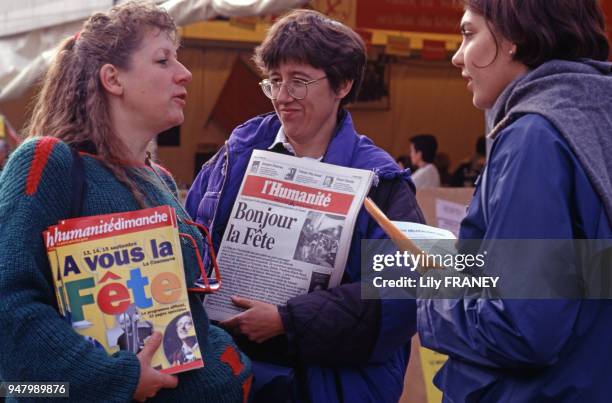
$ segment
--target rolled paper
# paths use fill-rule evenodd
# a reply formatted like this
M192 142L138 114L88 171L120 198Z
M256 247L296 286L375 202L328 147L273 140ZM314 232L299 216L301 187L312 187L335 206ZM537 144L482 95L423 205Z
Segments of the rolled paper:
M427 257L427 254L422 250L387 217L369 197L364 200L364 206L372 218L376 221L401 252L405 251L415 255L421 254ZM428 269L443 269L443 266L433 265L422 265L417 269L422 273ZM424 261L435 261L435 259L424 259Z

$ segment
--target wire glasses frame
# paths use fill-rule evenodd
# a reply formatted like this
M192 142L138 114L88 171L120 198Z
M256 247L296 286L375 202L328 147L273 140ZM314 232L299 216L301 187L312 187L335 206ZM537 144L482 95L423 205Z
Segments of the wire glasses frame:
M308 81L297 79L293 79L287 83L286 90L291 97L297 100L301 100L307 97L308 91L308 85L313 84L328 77L324 76L319 78ZM273 100L277 99L283 84L283 81L272 81L269 79L264 79L259 84L263 92L269 99Z
M186 288L188 292L210 294L219 290L221 286L221 276L217 261L211 236L209 231L205 226L190 220L182 219L177 212L176 216L177 220L182 222L187 225L193 225L198 229L208 247L208 252L212 268L210 271L214 273L214 277L209 277L199 250L196 240L190 234L179 232L179 236L186 239L191 242L194 248L200 272L200 277L194 283L193 287ZM181 203L170 189L166 183L159 175L153 166L151 153L147 151L145 160L145 164L150 167L153 173L175 201L187 218L189 215L185 210Z
M179 233L179 236L187 239L193 243L200 271L200 275L199 279L195 281L193 287L187 288L188 292L210 294L219 290L221 286L221 274L217 263L216 256L213 246L212 239L208 230L206 227L198 223L188 220L183 220L186 224L196 226L202 235L207 244L213 271L214 273L214 277L209 277L195 239L191 235L184 233Z

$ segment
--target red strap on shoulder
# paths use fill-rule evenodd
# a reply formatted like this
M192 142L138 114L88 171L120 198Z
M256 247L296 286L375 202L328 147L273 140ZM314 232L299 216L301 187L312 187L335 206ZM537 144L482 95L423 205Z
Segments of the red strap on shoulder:
M247 403L249 399L250 391L253 379L253 375L250 375L245 381L242 386L243 392L243 403Z
M34 155L26 181L26 194L30 196L36 193L43 172L53 148L59 141L59 139L52 137L43 137L36 141Z

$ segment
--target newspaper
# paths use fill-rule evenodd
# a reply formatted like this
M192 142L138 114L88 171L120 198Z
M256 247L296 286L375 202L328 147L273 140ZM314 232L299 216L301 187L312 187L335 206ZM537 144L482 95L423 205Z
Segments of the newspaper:
M256 149L252 155L227 225L217 257L219 266L223 275L221 291L207 297L204 304L211 320L223 320L243 311L232 304L230 297L234 295L260 300L277 305L285 303L290 298L316 290L334 287L340 283L345 267L357 215L370 188L375 174L371 171L348 168Z

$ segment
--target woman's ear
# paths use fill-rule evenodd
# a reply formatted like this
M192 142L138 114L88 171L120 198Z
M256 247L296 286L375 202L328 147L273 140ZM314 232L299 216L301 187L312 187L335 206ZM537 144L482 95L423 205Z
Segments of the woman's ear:
M348 95L352 88L354 81L355 80L346 80L341 83L337 91L336 90L337 98L342 99Z
M512 42L509 52L511 56L514 56L517 52L517 45L513 43Z
M502 54L506 54L512 58L513 58L517 51L517 47L516 43L512 42L511 41L504 38L501 38L500 43L500 48L499 48Z
M119 96L123 94L123 86L119 79L119 72L117 68L113 65L107 63L102 66L99 73L100 80L103 87L107 92L113 95Z

